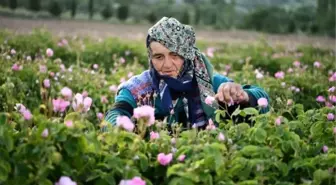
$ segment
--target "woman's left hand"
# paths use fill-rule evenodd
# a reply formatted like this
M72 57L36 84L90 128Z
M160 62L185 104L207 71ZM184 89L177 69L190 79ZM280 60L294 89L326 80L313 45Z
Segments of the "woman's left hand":
M247 102L249 101L249 97L247 93L247 92L242 89L241 85L233 82L229 82L225 83L222 83L218 89L218 91L215 97L218 100L216 101L222 102L227 104L232 105L235 103L240 103Z

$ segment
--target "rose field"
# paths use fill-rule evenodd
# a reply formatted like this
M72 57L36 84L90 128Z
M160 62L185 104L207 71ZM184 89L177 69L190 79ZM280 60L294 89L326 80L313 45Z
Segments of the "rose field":
M112 107L119 84L149 68L145 41L134 41L111 38L97 39L90 37L71 36L59 37L45 30L38 29L30 33L15 34L11 32L1 31L0 36L0 184L11 185L37 184L42 185L119 185L257 185L261 184L292 185L317 185L336 184L336 75L335 50L307 45L290 46L273 45L264 40L246 43L230 43L198 42L197 46L211 61L216 72L223 74L233 79L238 83L262 86L271 98L269 102L258 101L260 107L270 104L271 111L263 115L255 108L236 109L230 119L220 119L225 114L224 110L217 110L216 120L220 123L218 127L210 125L204 130L191 129L183 132L179 123L174 124L172 132L168 132L166 121L147 124L148 120L153 118L154 112L151 107L138 107L134 112L138 114L130 119L118 119L116 127L104 121L104 114ZM250 118L252 123L236 122L233 117L238 115Z

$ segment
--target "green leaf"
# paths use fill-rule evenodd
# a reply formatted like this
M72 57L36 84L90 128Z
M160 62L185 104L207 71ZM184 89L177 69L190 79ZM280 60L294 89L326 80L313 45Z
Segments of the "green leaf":
M323 135L323 131L324 129L323 124L324 126L323 122L320 121L315 123L310 127L310 132L313 138L318 137Z
M225 145L224 144L215 142L216 143L211 143L210 147L217 150L218 151L222 152L227 151L227 149Z
M207 172L206 173L204 169L204 172L199 174L198 176L200 177L202 184L213 185L213 180L212 175Z
M292 120L294 121L290 121L288 124L290 130L295 130L296 128L300 128L300 127L302 124L302 122L298 120Z
M140 163L140 167L143 172L144 172L148 169L148 165L149 166L147 157L143 154L138 154Z
M247 113L246 115L245 111L242 110L239 114L240 116L245 117L246 117Z
M283 176L287 176L289 171L289 170L286 164L282 162L278 161L277 162L273 164L282 172Z
M328 164L334 164L336 163L332 163L336 161L336 154L330 153L326 156L323 156L323 161L327 162L325 163Z
M239 185L259 185L258 181L256 180L247 180L240 182Z
M196 182L196 183L200 182L200 177L195 175L193 171L189 169L186 169L185 165L181 163L177 164L175 164L168 168L167 173L167 177L171 177L175 176L182 177L187 180L189 179L191 183L192 182ZM194 168L198 168L198 164L195 164L196 167ZM198 162L197 160L196 163Z
M267 136L267 134L265 130L261 128L256 128L255 133L255 140L260 143L264 143Z
M313 182L317 184L320 184L325 180L332 177L332 176L329 172L328 170L323 170L319 169L315 171L313 175Z
M103 179L99 179L93 184L96 185L109 185L110 184L107 180ZM115 183L114 182L114 184L115 184Z
M205 184L212 185L213 185L213 179L211 175L209 174L207 174L207 177L205 182L207 183Z
M243 157L237 157L233 159L231 163L232 163L231 166L232 166L229 170L228 176L229 175L231 177L239 177L242 170L246 167L247 163L247 159Z
M107 182L108 185L116 185L116 184L114 176L115 176L113 171L112 173L111 171L111 173L103 175L102 178L103 179Z
M169 177L173 175L175 175L179 176L182 174L179 172L183 172L184 166L184 164L180 163L176 164L175 164L169 167L167 171L167 177Z
M94 170L89 174L88 173L88 177L86 177L86 182L92 181L93 180L101 176L102 176L102 174L106 173L101 171L101 170L96 169Z
M169 180L169 185L194 185L196 184L192 181L183 177L177 177L173 178L170 182Z
M248 146L244 146L240 151L244 156L254 156L258 153L260 152L260 148L259 146L251 145L246 145Z
M300 147L299 143L294 141L295 140L291 140L289 141L291 148L292 146L292 148L296 153L300 152L301 147Z
M157 153L158 151L158 145L155 143L151 143L150 145L150 149L152 153Z
M2 125L6 124L7 120L7 116L6 113L0 113L0 125Z
M53 182L49 181L51 180L45 179L41 179L43 180L39 180L39 185L53 185Z
M232 116L236 116L240 114L241 111L239 107L236 109L235 110L232 114Z
M254 109L256 108L249 107L248 108L244 108L243 111L248 115L258 115L259 114L258 110Z
M304 114L304 108L302 104L295 104L294 107L295 110L298 115L300 115Z
M252 170L251 166L248 165L244 167L241 171L239 175L239 179L241 180L245 180L249 178Z
M215 116L215 119L217 123L220 123L221 119L220 115L221 116L220 112L219 114L218 112Z
M76 138L74 137L70 138L65 142L64 147L64 148L70 156L74 156L78 153L82 153L82 152L86 151L87 145L86 146L86 141L83 136Z
M12 132L11 130L7 128L7 125L0 125L0 146L1 144L6 146L8 152L12 151L14 147L14 144Z
M277 181L275 185L294 185L294 183L288 182L278 181L278 183ZM302 185L304 185L303 183Z
M193 147L189 145L184 145L182 146L178 149L178 150L176 154L176 156L178 156L182 154L188 155L186 154L192 153L193 149Z
M9 162L2 160L0 160L0 182L4 182L6 181L11 170L11 167Z
M247 130L251 129L250 128L250 126L246 123L241 123L237 125L237 129L238 129L240 133L247 133Z
M69 120L72 120L73 122L78 121L80 120L81 116L79 112L72 112L68 114L67 114L65 118L64 119L65 122Z

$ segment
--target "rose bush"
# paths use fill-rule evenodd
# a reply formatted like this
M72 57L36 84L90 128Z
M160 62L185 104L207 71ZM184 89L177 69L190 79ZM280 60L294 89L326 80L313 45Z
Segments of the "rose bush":
M166 122L154 121L153 109L147 106L139 107L132 118L119 117L115 128L103 121L104 114L113 103L118 84L148 68L144 45L111 40L95 40L91 38L56 38L47 32L37 31L30 35L16 35L6 32L0 32L0 184L143 184L166 184L173 185L220 184L224 185L235 184L335 184L336 158L335 87L336 71L333 65L335 55L334 51L306 46L295 48L277 47L266 45L262 42L247 46L235 45L202 44L201 48L213 63L217 72L222 73L241 83L256 84L262 86L270 95L271 101L258 100L259 109L268 104L272 107L269 113L260 115L255 108L237 109L232 115L250 116L254 124L241 123L237 124L233 119L220 120L220 115L225 115L225 111L217 110L216 121L220 122L219 126L210 125L208 129L202 130L192 129L184 132L176 122L172 133L168 133ZM208 104L212 103L212 98L208 97ZM138 125L133 125L137 119Z

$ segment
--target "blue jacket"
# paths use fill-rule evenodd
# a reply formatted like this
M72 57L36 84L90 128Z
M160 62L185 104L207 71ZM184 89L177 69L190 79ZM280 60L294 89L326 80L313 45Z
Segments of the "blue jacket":
M133 113L133 109L138 106L136 100L137 93L133 92L126 88L120 88L115 98L115 102L113 106L110 110L106 112L104 120L114 125L116 124L116 118L120 115L125 115L132 118ZM168 119L170 124L176 122L182 123L181 113L185 111L184 110L183 106L178 106L178 104L183 102L179 99L176 107L175 105L174 114L172 117L169 112L164 112L161 105L161 101L159 96L157 96L154 101L155 109L155 119L162 119L165 117L170 116ZM250 101L245 104L239 106L244 107L257 107L257 100L260 98L265 98L270 101L268 94L261 88L257 86L251 85L242 85L242 88L248 93ZM218 88L222 83L233 82L230 78L216 73L213 75L212 82L214 92L217 93ZM149 71L147 70L141 74L132 78L140 78L141 75L149 75ZM269 105L268 107L260 109L260 113L265 113L269 111ZM232 106L229 112L233 112L236 107ZM143 84L147 84L151 82L145 83L141 82Z

